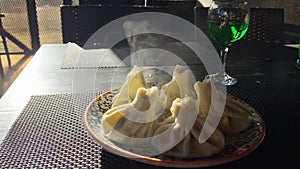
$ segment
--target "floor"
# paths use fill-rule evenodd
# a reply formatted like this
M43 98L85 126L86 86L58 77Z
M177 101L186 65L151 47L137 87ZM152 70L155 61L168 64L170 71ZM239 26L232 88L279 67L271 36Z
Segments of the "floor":
M60 15L60 6L54 1L50 2L42 0L37 0L37 17L39 26L39 36L40 44L53 44L62 43L61 24ZM10 33L14 36L25 45L31 49L30 31L29 30L27 12L26 7L26 3L27 2L23 1L17 4L12 2L11 0L0 0L0 9L6 9L1 11L6 16L2 19L4 28ZM10 68L7 63L6 55L0 55L0 56L4 69L5 76L0 78L0 98L4 94L9 87L26 65L31 60L32 56L25 58L24 55L11 55L11 60L12 64ZM8 40L9 51L23 51ZM0 37L0 52L4 51L2 42Z
M2 96L6 91L12 83L18 76L19 74L28 63L31 60L32 56L24 57L24 55L12 55L10 56L11 60L11 66L8 65L7 59L5 55L0 55L1 60L3 65L4 71L4 77L0 77L0 99Z

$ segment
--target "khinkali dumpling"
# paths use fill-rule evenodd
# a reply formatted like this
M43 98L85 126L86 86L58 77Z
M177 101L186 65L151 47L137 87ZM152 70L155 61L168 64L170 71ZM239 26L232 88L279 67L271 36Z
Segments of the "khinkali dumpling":
M220 118L220 121L218 127L222 133L226 135L228 134L232 134L240 132L248 128L252 121L252 116L251 114L245 105L234 99L230 96L227 96L223 93L217 90L214 85L210 79L201 82L197 81L194 85L194 87L198 97L198 106L199 112L203 117L208 116L210 111L212 119ZM223 112L220 113L220 108L222 108L224 107ZM212 100L212 95L214 93L214 100ZM221 105L225 103L225 107Z
M193 84L195 81L191 72L187 67L180 65L176 65L173 71L173 77L171 81L166 84L162 86L162 92L165 97L165 107L166 109L170 109L171 106L174 99L175 100L177 98L182 98L185 96L196 98L196 94L193 88Z
M141 68L134 66L132 70L128 73L126 81L122 86L119 92L113 99L112 103L112 107L113 107L127 103L131 102L134 98L139 87L146 87L146 83L142 72Z
M211 130L212 128L211 126L204 128L204 125L206 118L202 117L197 114L193 114L192 112L196 112L196 110L191 108L191 107L195 106L194 99L184 97L184 99L178 99L180 98L175 99L172 105L171 110L172 114L179 114L179 111L182 116L187 116L190 118L185 118L185 120L181 120L179 125L183 129L188 130L188 132L180 142L175 146L166 152L161 154L163 156L169 156L179 158L207 157L212 156L218 153L224 149L225 145L225 140L224 136L220 130L216 129L211 133L207 130ZM170 138L169 143L174 143L173 139L177 139L182 137L176 137L176 134L173 134ZM207 138L200 138L200 132L204 132L204 135L209 134L211 135ZM160 133L161 128L166 128L166 126L162 126L155 131ZM195 117L196 121L191 119ZM175 126L173 130L177 130Z
M127 76L127 80L121 88L119 94L114 97L112 103L112 108L107 111L102 117L102 129L105 136L111 141L125 149L146 156L169 156L178 158L210 157L222 151L225 146L225 136L231 134L237 133L247 129L251 124L253 119L251 113L246 105L226 94L218 90L211 79L206 79L202 82L194 80L192 73L187 67L180 65L176 65L173 71L172 80L165 84L160 89L156 86L147 87L142 70L136 66L133 69Z
M118 142L123 142L117 137L115 138L114 132L116 131L129 137L146 137L153 136L154 131L159 125L157 118L165 111L162 106L162 102L159 99L159 92L157 87L152 87L149 89L143 88L139 88L136 93L136 96L132 102L114 107L110 109L103 115L102 120L102 127L105 134L112 140Z
M163 155L176 157L183 158L205 157L207 157L212 156L220 152L224 149L225 145L225 139L223 134L220 130L216 129L214 131L208 138L205 142L201 143L199 142L200 132L206 132L207 128L203 128L206 118L199 116L198 116L194 125L191 131L186 135L182 141L170 150L165 153L161 154Z
M219 127L221 131L225 134L234 134L242 131L247 129L251 124L253 120L253 116L252 118L251 113L249 110L249 106L248 108L245 104L243 104L239 101L238 101L231 97L227 97L225 108L223 115L219 124Z
M217 128L209 138L201 143L199 138L205 119L199 116L196 111L195 100L194 98L186 96L182 98L176 98L172 103L170 110L164 109L159 95L159 91L157 87L151 87L150 89L142 88L138 89L136 96L132 102L128 104L124 104L113 108L109 110L103 115L101 124L106 137L122 146L127 147L139 146L148 147L147 151L143 151L144 155L152 156L155 155L166 155L176 157L204 157L213 155L221 151L224 147L224 136Z

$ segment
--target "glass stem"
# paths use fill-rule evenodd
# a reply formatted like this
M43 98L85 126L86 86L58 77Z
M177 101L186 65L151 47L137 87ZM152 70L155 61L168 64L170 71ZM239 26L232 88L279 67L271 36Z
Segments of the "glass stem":
M226 64L227 56L229 49L228 47L221 47L220 51L220 55L223 67L222 69L224 74L226 71L226 67L225 69Z

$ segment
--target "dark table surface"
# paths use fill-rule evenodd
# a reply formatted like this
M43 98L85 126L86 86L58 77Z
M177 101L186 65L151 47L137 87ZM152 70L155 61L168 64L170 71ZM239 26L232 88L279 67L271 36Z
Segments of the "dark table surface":
M299 88L300 84L300 70L296 69L295 64L297 57L297 48L287 47L282 44L258 42L243 41L233 45L229 54L227 66L228 73L237 78L239 82L235 85L226 87L229 93L245 101L259 112L262 116L266 125L266 134L264 139L260 146L255 151L244 157L235 161L229 163L216 166L206 168L242 169L240 168L273 168L279 166L283 166L286 168L292 168L298 165L300 146L300 125L299 121L300 115L300 92ZM126 166L116 164L109 158L106 162L106 152L103 155L103 168L109 168L113 163L119 168L153 168L157 169L162 167L141 164L131 160L120 158L128 162ZM202 67L198 65L190 65L191 69L199 80L202 80L205 74ZM116 161L121 159L116 157Z
M238 83L233 86L228 86L227 90L231 94L243 100L250 105L261 114L265 122L266 128L266 134L262 143L252 152L246 156L232 162L216 166L206 167L213 169L222 168L226 169L257 168L274 168L278 166L283 166L286 168L295 168L291 166L297 166L300 155L300 132L298 131L300 128L300 112L299 108L300 102L300 70L295 69L295 64L298 52L297 48L288 47L281 44L242 41L234 45L230 51L227 65L229 73L238 79ZM102 150L101 159L101 168L106 169L119 168L117 169L130 168L158 169L163 167L145 164L109 153L105 150ZM56 94L62 92L72 92L71 83L65 79L66 83L56 77L55 74L67 77L72 76L72 70L59 70L60 63L54 63L52 59L50 68L44 67L46 74L49 74L52 79L47 78L48 82L59 81L55 89L41 89L37 88L36 90L47 91L38 94L47 94L53 90ZM6 154L9 141L15 138L11 134L12 130L2 143L0 149L1 160L9 158L12 154ZM189 65L198 80L202 80L205 74L203 70L203 65L199 64ZM3 118L9 106L5 107L5 101L12 100L13 91L10 91L1 101ZM47 46L38 55L42 54L48 57L47 50L54 52L55 47ZM33 168L35 162L46 161L40 156L35 156L35 159L30 160ZM22 146L36 146L37 142L31 140L27 140L28 142ZM106 72L113 71L115 68L101 68ZM11 90L15 89L19 86L21 92L21 85L14 85ZM84 140L91 139L89 136L82 136ZM60 47L59 51L64 51L65 47ZM31 157L26 155L21 157L27 159ZM31 77L24 74L21 78L29 77ZM15 163L11 166L19 166L20 164ZM50 69L57 73L49 73ZM107 90L106 86L100 90ZM50 151L59 151L59 149L54 149ZM52 82L48 87L55 85ZM63 164L68 163L68 161L63 161ZM37 58L36 61L43 61ZM71 155L66 156L72 159ZM17 83L22 83L21 79ZM38 146L43 146L43 142ZM40 104L46 104L46 101ZM14 128L18 125L12 125Z

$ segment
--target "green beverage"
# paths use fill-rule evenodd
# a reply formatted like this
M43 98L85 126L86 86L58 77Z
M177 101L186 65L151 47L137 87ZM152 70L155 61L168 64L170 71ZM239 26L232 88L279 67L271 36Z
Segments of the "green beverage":
M300 70L300 42L299 40L298 51L298 59L296 61L296 68Z
M209 33L211 38L220 45L223 46L229 46L234 42L242 38L246 33L248 29L248 24L246 23L231 22L217 21L208 21L208 27Z

